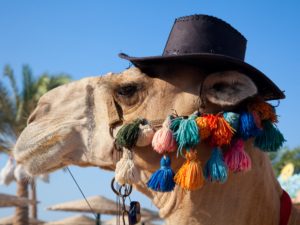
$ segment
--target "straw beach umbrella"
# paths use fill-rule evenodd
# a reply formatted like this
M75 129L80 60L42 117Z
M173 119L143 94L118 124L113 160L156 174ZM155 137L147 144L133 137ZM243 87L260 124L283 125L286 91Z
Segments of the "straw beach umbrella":
M88 197L87 200L95 213L113 215L118 215L118 211L116 207L116 203L112 200L109 199L102 196L91 196L93 197ZM80 199L82 200L78 200L62 203L55 205L49 207L48 210L61 211L85 212L93 213L84 199ZM158 217L158 214L154 211L147 209L141 209L141 212L142 216L147 217Z
M147 217L149 218L142 217L140 222L137 224L144 225L156 225L152 223L152 220L154 219ZM117 217L115 217L109 220L104 222L103 225L113 225L117 224L118 220L117 221ZM122 221L121 217L120 220L121 221ZM125 224L127 225L127 223Z
M9 217L1 218L0 221L0 225L11 225L13 224L14 216L7 216ZM29 225L37 225L44 224L44 221L38 220L33 218L29 218Z
M87 198L87 199L92 209L92 211L86 201L84 199L68 202L55 205L48 208L48 210L63 211L82 212L95 213L97 214L97 218L100 222L100 215L102 214L113 215L117 215L120 213L119 212L114 201L109 199L102 196L94 196ZM141 214L143 217L154 218L158 218L158 214L155 212L148 209L141 209Z
M4 194L0 193L0 207L17 207L15 206L22 207L27 206L28 204L32 204L35 202L26 198L23 198L12 195Z
M50 222L45 223L44 225L95 225L95 221L96 222L94 219L84 215L76 215L76 216L65 218L61 220Z

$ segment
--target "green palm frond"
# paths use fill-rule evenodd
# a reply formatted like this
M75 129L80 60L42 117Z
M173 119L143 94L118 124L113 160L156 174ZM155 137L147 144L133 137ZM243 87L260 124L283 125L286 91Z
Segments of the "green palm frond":
M16 81L12 68L8 65L7 64L4 68L4 76L7 77L10 82L11 87L14 95L15 101L15 105L18 106L20 101L20 98L18 88L16 82Z
M13 124L15 123L15 107L14 103L9 95L9 93L8 91L2 82L0 81L0 122L0 132L4 131L3 130L4 125L8 123Z
M35 92L35 83L33 78L32 71L28 65L24 65L22 69L23 81L23 101L26 102L31 100Z
M3 152L9 154L11 154L13 148L16 141L16 136L10 125L11 124L5 124L1 126L3 127L2 132L0 132L0 153Z
M70 82L71 80L70 76L66 74L61 74L54 76L50 76L50 81L48 86L48 90L50 90L57 87Z
M18 91L18 87L15 76L11 67L7 65L4 69L4 77L8 78L10 87L8 88L0 81L0 152L6 152L12 149L12 144L15 142L16 138L26 126L28 118L30 114L35 108L40 97L50 90L56 87L64 84L70 82L70 76L66 74L50 75L46 73L42 74L38 79L34 79L32 71L28 65L24 65L22 69L22 87L21 92Z
M36 83L36 90L34 99L37 101L43 95L50 90L62 85L70 82L71 80L70 76L66 74L52 75L51 75L47 73L43 73L39 78Z

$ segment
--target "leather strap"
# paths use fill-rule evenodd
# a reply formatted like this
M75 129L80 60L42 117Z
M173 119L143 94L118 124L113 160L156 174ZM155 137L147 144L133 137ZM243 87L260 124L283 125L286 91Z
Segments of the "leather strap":
M122 116L121 116L119 111L118 106L113 97L108 95L107 98L106 104L107 106L107 110L109 121L109 125L110 127L114 127L117 124L121 122L122 122Z

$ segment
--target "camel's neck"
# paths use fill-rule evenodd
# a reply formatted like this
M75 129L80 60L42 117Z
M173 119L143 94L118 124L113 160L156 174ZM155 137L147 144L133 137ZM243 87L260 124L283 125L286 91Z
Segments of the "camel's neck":
M248 143L247 150L252 160L252 170L248 172L242 173L230 174L227 182L223 184L213 183L206 183L202 188L197 191L182 191L179 187L170 193L158 193L147 190L145 186L139 185L136 187L151 198L156 206L160 209L160 215L166 219L167 224L195 224L204 225L225 224L238 225L242 224L253 225L261 224L268 225L275 225L279 224L279 214L281 189L274 175L269 161L267 155L251 147L251 143ZM146 171L142 179L146 180L149 175Z

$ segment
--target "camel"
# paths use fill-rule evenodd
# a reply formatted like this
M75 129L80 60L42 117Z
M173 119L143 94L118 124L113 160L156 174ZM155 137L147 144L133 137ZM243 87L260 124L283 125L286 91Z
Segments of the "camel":
M281 99L285 97L282 91L268 78L261 72L245 62L246 40L238 31L225 22L215 17L204 15L193 15L176 19L162 56L136 58L121 53L120 57L131 61L134 66L119 73L109 73L103 76L86 78L54 89L42 96L36 108L29 117L27 126L20 136L15 146L14 153L15 159L32 175L51 172L71 164L81 166L96 166L106 170L118 171L121 152L118 145L118 130L137 119L146 119L153 129L158 129L169 115L189 116L195 112L218 115L222 112L228 112L238 110L251 99L259 98L264 100ZM253 138L246 139L245 150L252 160L252 170L236 173L230 172L226 182L205 182L204 187L192 191L178 186L168 192L156 191L148 188L147 183L153 173L159 168L161 155L154 151L151 145L147 144L130 146L137 176L133 187L150 198L158 208L161 217L165 219L166 224L213 225L227 224L234 225L287 225L282 222L282 196L286 196L275 177L267 154L257 147ZM196 151L201 162L207 162L212 151L209 143L202 141L193 143L193 155ZM177 172L185 160L173 152L168 154L171 160L173 170ZM288 224L293 225L300 224L300 213L292 208ZM123 148L123 156L128 157L129 151ZM126 178L125 174L115 178Z
M38 105L28 120L28 125L19 138L14 150L15 159L24 166L31 175L44 174L72 164L82 166L97 166L106 170L115 170L118 153L115 148L114 138L121 125L115 122L126 121L132 121L138 117L153 120L162 119L176 110L179 115L189 115L199 108L199 90L205 76L202 71L190 68L179 69L171 74L150 77L143 73L136 66L116 74L110 73L104 76L86 78L72 83L61 86L45 94L39 101ZM252 160L252 171L241 173L231 173L224 184L207 182L202 188L196 191L184 191L177 187L171 192L155 192L147 188L146 183L150 176L159 166L160 155L154 152L150 146L134 148L134 160L140 174L141 180L133 187L149 197L158 208L161 217L165 219L166 224L188 224L211 225L224 224L239 225L243 224L252 225L262 224L267 225L279 225L279 218L280 198L282 190L274 175L268 156L263 152L253 146L253 140L249 139L246 144L246 149ZM228 71L219 76L213 76L209 82L210 88L203 88L203 95L215 103L207 101L203 110L210 113L232 108L236 102L240 102L256 94L255 84L246 76L235 71ZM206 161L211 151L210 146L205 143L201 143L197 147L201 160ZM300 224L300 214L293 207L288 225ZM183 162L182 158L177 158L174 152L171 156L173 170L177 170ZM224 94L220 95L220 90L210 91L221 82ZM234 93L230 99L226 93ZM240 84L239 88L235 88L236 83ZM188 72L190 79L185 79Z

